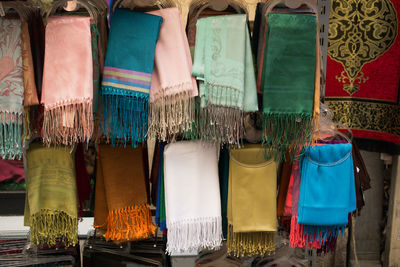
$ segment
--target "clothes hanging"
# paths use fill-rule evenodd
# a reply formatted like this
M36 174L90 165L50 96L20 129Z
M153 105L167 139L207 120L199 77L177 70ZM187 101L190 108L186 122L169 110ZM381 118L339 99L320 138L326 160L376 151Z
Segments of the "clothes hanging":
M162 141L169 141L175 139L177 135L181 135L186 132L191 131L195 118L195 104L194 97L198 95L197 83L191 74L192 70L192 61L190 55L189 46L182 23L181 16L178 8L169 8L150 12L149 14L161 16L163 20L155 52L155 62L150 91L149 118L149 123L148 136L156 138Z
M0 20L0 104L0 156L5 159L21 159L22 153L23 116L24 108L23 110L24 92L23 71L21 49L21 21L18 19L7 19L2 17Z
M123 144L130 142L135 146L146 139L148 116L148 109L149 93L152 77L154 61L154 55L156 44L163 19L158 16L126 10L118 9L114 13L110 31L101 91L103 104L103 121L102 125L105 135L111 139L113 145L119 138Z
M78 205L75 172L74 155L71 151L71 147L46 147L37 143L31 145L27 153L27 188L24 219L24 225L30 226L30 241L32 245L55 245L59 240L67 246L75 246L78 242Z
M167 252L171 254L184 251L197 251L205 248L212 249L216 249L221 246L222 238L221 212L219 186L218 179L218 167L217 150L216 145L198 142L183 141L169 144L165 147L164 156L164 162L166 214L168 234L167 245Z
M63 17L49 17L46 29L46 34L45 57L43 79L42 104L44 104L44 118L42 134L44 144L58 144L71 145L80 142L89 142L93 132L93 114L92 110L93 98L93 71L91 41L90 22L90 18L86 17L65 16Z
M130 147L115 147L100 144L99 147L99 156L97 168L94 227L107 231L103 237L116 243L146 239L155 233L155 227L152 222L150 210L148 203L145 176L143 152L141 146L136 148Z
M230 144L239 144L240 139L243 135L244 128L243 123L243 116L244 112L251 112L259 110L258 109L254 69L251 51L249 34L246 21L246 15L227 15L221 16L202 18L198 20L197 25L195 56L193 68L193 74L199 81L199 92L201 104L200 115L200 135L203 140L220 142Z

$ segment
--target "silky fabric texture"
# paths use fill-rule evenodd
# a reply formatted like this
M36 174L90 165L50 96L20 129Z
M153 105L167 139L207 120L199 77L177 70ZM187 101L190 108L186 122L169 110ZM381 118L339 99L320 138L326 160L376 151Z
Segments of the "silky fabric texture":
M305 152L300 165L301 181L297 215L298 223L312 225L346 225L348 222L348 213L353 212L356 208L355 187L352 153L352 144L328 144L323 146L308 147Z
M250 112L258 110L255 76L251 51L250 40L246 19L246 15L225 15L212 17L202 18L197 21L197 27L195 53L194 57L193 74L199 82L199 92L201 103L201 125L200 132L202 139L232 144L238 144L240 139L243 134L243 112Z
M233 252L238 256L261 254L270 253L275 250L274 245L274 233L277 229L276 210L277 169L275 161L265 159L265 148L260 145L248 145L241 149L233 149L230 151L229 174L228 215L228 222L229 226L228 235L228 252Z
M22 59L23 69L24 91L24 106L38 105L39 103L35 81L35 73L34 69L31 49L30 36L27 22L22 22L21 35Z
M76 180L78 197L79 207L79 217L82 217L84 214L84 210L85 204L89 201L92 190L91 186L90 179L86 166L85 160L84 149L83 144L79 143L76 148L75 157L75 162Z
M171 254L184 251L196 251L204 248L215 249L220 247L222 242L221 207L219 187L217 150L216 145L199 142L184 141L169 144L165 147L164 156L164 174L167 227L168 231L167 248L167 252Z
M93 116L92 112L93 90L93 71L91 41L90 22L90 18L86 17L64 16L65 17L49 17L46 29L46 34L45 55L43 79L42 97L41 101L45 108L44 115L44 122L42 135L45 143L63 144L68 145L80 142L88 142L92 135L93 131Z
M178 8L168 8L149 12L147 13L160 16L164 19L160 31L159 38L156 45L154 69L151 83L150 96L149 126L148 135L156 137L162 141L168 140L191 129L194 121L194 97L198 95L198 91L195 78L191 76L192 70L192 62L190 54L189 46L182 22L181 15Z
M22 158L22 128L24 91L21 46L21 21L17 19L10 19L0 18L0 105L0 157L7 159Z
M114 145L117 139L121 139L121 143L125 145L129 141L134 147L139 143L146 140L147 127L148 121L148 103L154 63L154 55L161 25L163 19L158 16L121 9L118 9L114 12L109 34L109 40L107 50L101 90L103 105L103 120L102 125L104 132L111 140Z
M310 141L312 130L312 121L315 89L316 47L317 24L315 16L290 13L269 13L268 21L261 85L263 94L264 142L271 145L271 149L277 149L278 158L283 159L289 147L292 159L298 147Z
M229 152L229 148L226 144L225 146L221 147L219 157L218 167L219 173L220 194L221 198L221 209L222 223L223 235L226 240L227 236L228 224L227 212L229 184L229 163L230 159Z
M150 210L147 201L145 174L143 159L143 154L141 146L135 148L128 146L126 148L100 144L99 147L99 155L97 171L94 227L106 230L105 238L116 243L145 239L154 234L155 228L151 220Z
M165 141L164 143L160 143L160 150L159 165L157 177L158 177L157 190L157 196L156 215L155 220L156 218L156 222L159 226L161 231L165 231L167 229L166 226L166 218L165 197L164 175L164 149L166 145Z
M30 241L32 245L55 245L58 240L69 246L78 244L78 204L75 172L74 155L71 151L71 147L46 147L39 144L32 144L27 152L27 189L24 219L25 225L30 226Z

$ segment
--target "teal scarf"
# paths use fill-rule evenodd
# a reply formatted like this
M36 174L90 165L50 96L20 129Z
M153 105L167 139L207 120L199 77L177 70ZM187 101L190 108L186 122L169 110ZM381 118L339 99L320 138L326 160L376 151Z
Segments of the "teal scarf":
M246 15L226 15L198 19L193 71L192 72L199 82L199 92L201 101L200 118L200 132L201 138L210 141L218 141L222 143L234 144L238 143L243 134L243 112L258 111L256 85L249 35L246 20Z
M23 70L22 66L21 43L21 22L17 19L10 19L0 18L0 158L9 159L21 159L22 155L23 116L24 110L23 104L24 96Z
M292 159L298 147L310 141L312 130L312 119L314 98L316 51L316 41L317 25L315 16L291 13L269 13L268 21L261 86L263 93L264 140L270 146L269 153L277 152L276 157L281 160L285 158L286 150L290 149Z
M161 17L148 14L119 9L114 12L110 30L108 46L103 76L102 87L101 91L103 103L103 120L102 127L106 135L111 138L113 145L118 138L125 144L130 141L134 147L140 142L144 141L147 131L149 93L154 63L154 54L160 28L162 21Z

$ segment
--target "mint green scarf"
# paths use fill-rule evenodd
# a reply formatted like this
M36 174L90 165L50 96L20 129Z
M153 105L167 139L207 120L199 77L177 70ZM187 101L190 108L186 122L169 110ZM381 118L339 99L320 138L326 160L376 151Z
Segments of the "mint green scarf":
M292 159L298 147L310 141L313 128L312 123L315 83L316 49L316 41L317 25L315 16L291 13L269 13L268 18L268 25L265 46L264 63L262 73L261 87L263 91L264 140L264 142L270 145L270 154L277 150L277 158L284 159L286 152L289 148Z
M198 19L195 50L194 63L192 74L200 81L199 88L199 92L201 101L200 120L200 132L201 138L210 141L218 141L222 143L237 144L243 133L243 112L258 111L256 85L249 35L246 20L246 15L225 15Z

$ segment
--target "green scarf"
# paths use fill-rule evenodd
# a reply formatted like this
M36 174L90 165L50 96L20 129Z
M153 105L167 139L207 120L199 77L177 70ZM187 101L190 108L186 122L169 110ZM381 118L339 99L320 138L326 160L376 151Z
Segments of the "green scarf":
M194 62L192 74L200 81L199 86L199 92L201 101L200 118L200 134L202 139L209 141L218 141L222 143L234 144L238 143L243 134L243 112L250 112L258 110L255 77L249 35L246 20L246 15L227 15L221 16L202 18L198 20L195 50Z
M270 155L276 150L276 158L282 161L288 148L292 152L289 156L293 157L298 147L310 141L313 128L312 123L316 60L316 36L317 28L316 17L311 15L288 13L269 13L268 18L268 26L265 45L264 63L262 73L261 87L263 91L264 140L270 147L268 151Z
M75 173L74 154L71 153L71 148L65 147L45 147L39 144L33 144L27 152L27 170L28 170L24 224L30 227L30 240L32 245L54 245L58 240L69 246L75 246L78 242L78 208L77 193Z

